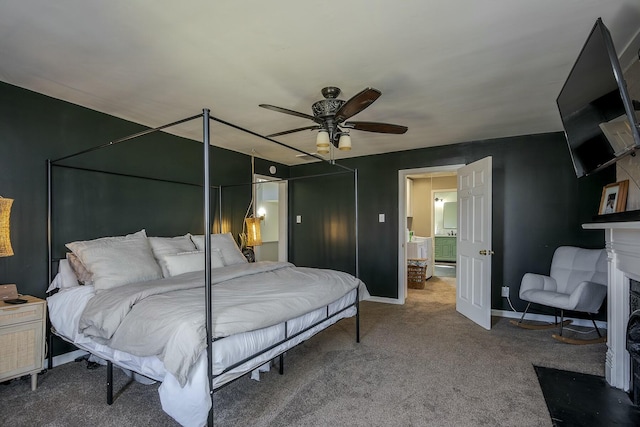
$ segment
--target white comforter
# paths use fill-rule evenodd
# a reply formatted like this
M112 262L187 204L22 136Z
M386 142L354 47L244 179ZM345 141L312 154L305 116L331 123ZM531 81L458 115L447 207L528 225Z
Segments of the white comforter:
M205 347L204 272L193 272L165 279L128 285L99 293L88 302L79 323L80 332L112 347L139 356L158 356L164 363L166 369L174 375L182 386L186 382L189 370ZM366 287L361 281L346 273L329 270L296 267L289 263L262 262L215 269L212 275L212 317L214 339L270 326L301 315L331 303L357 287L361 287L361 296L367 295Z

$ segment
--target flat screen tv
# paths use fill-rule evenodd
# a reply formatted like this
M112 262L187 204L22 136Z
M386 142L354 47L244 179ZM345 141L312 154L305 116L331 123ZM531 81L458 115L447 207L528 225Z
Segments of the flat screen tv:
M590 175L614 163L624 156L635 153L640 147L640 127L632 101L629 95L610 33L600 18L596 22L577 59L557 99L557 103L575 170L578 177Z

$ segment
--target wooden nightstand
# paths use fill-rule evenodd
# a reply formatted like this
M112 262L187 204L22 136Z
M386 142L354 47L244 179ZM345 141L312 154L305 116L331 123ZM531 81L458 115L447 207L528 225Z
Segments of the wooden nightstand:
M44 361L45 338L46 305L44 300L29 296L21 296L20 299L25 299L29 302L18 305L13 305L0 302L0 382L8 380L29 374L31 375L31 387L34 391L37 386L37 374L43 369Z

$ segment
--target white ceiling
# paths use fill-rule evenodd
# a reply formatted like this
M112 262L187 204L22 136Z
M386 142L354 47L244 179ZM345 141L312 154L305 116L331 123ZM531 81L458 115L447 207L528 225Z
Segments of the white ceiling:
M352 120L389 122L410 127L405 135L387 135L352 131L353 151L336 153L336 159L493 138L562 130L554 100L597 17L601 17L611 31L618 53L639 51L640 0L394 0L325 0L318 2L291 0L196 0L177 2L139 1L36 0L20 1L0 0L0 80L154 128L210 109L212 115L264 135L314 124L307 120L259 108L261 102L311 114L310 104L322 98L320 91L325 86L340 86L345 100L368 86L382 90L382 97ZM214 123L212 144L289 164L301 163L292 152L228 127ZM307 131L279 137L280 141L313 153L315 133ZM200 141L202 133L200 121L174 128L171 132ZM623 68L638 58L632 54L624 54Z

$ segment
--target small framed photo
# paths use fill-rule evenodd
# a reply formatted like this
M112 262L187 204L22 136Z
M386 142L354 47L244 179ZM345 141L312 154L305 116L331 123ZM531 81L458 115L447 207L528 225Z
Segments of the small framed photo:
M627 194L629 181L625 180L607 185L603 187L599 211L598 214L601 215L621 212L625 211L627 199Z

